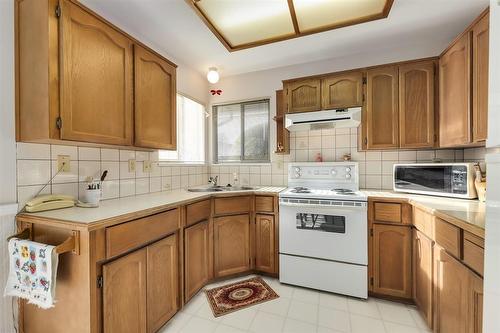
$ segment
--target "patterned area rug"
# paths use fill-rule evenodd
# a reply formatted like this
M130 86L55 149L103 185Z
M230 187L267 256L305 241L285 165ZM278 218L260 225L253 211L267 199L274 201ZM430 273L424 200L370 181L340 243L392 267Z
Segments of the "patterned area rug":
M204 291L206 295L215 317L221 316L253 305L278 298L279 296L263 279L259 277L249 279Z

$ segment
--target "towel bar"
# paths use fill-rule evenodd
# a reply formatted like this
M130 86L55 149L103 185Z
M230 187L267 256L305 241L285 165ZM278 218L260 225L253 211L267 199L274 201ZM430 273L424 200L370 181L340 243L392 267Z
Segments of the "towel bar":
M62 254L67 252L71 252L78 255L80 254L79 240L79 231L73 230L72 235L68 237L65 241L55 247L55 252L58 254ZM13 238L25 239L29 239L31 236L31 232L30 228L27 228L14 235L8 237L7 240L8 241Z

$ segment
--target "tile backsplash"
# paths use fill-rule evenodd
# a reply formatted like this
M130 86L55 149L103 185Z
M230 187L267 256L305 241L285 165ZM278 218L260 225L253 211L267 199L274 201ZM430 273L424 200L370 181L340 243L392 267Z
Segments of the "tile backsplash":
M87 184L85 179L90 176L98 180L104 170L109 170L102 187L103 199L109 199L194 186L206 183L208 168L204 166L190 166L186 165L162 167L158 166L158 151L152 152L102 148L26 143L17 143L17 195L20 209L53 177L52 182L43 190L42 194L68 194L81 199ZM70 157L70 172L57 172L57 155L65 155ZM152 167L150 172L144 172L144 161L152 161ZM129 172L129 160L134 160L136 164L135 172Z
M360 187L370 189L392 189L392 168L395 163L431 162L435 160L446 162L484 162L485 148L437 150L403 150L358 152L358 142L357 129L333 129L290 133L290 155L271 155L271 163L263 164L212 165L208 166L192 165L158 165L158 152L136 151L130 150L43 144L17 143L17 195L20 209L54 176L52 182L41 193L68 194L81 198L86 187L86 177L92 177L97 180L105 169L109 172L103 184L103 200L195 186L206 184L209 176L219 176L219 184L233 183L234 174L237 174L239 184L257 186L261 185L286 186L288 163L314 161L319 152L325 161L341 161L344 154L351 154L353 161L358 161L360 168ZM66 155L70 157L70 171L57 173L57 155ZM152 171L144 172L144 161L152 161ZM135 172L129 172L129 160L134 160L136 164Z

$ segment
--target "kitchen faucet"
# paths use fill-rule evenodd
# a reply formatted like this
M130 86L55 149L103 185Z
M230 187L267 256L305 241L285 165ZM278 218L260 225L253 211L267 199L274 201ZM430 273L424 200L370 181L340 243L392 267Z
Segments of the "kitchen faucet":
M210 177L208 181L208 182L214 186L217 186L218 180L218 176L214 176L216 177Z

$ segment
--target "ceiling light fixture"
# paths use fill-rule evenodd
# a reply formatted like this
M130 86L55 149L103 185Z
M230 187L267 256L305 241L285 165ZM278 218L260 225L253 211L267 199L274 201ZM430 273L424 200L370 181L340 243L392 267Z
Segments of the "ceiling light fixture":
M214 84L218 82L219 80L219 75L218 71L216 67L210 67L207 74L207 79L210 83Z

